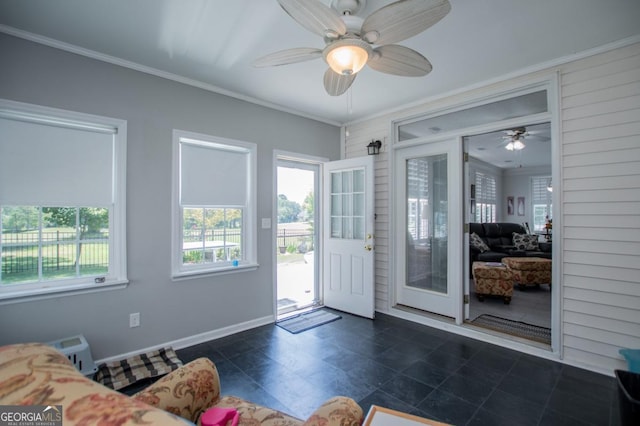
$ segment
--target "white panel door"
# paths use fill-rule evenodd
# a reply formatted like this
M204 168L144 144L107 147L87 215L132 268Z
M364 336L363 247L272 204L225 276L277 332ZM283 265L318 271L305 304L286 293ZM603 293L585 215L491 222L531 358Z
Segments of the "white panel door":
M323 298L325 306L368 318L374 318L374 167L373 156L363 157L324 163L323 206Z

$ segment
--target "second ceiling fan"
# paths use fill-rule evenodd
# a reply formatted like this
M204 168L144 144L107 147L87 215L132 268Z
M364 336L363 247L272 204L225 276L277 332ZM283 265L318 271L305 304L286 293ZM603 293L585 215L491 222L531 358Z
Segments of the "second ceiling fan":
M333 0L330 8L318 0L277 0L283 9L297 22L305 28L323 37L326 45L323 49L313 48L298 48L288 49L269 54L256 60L254 66L261 67L285 65L323 57L329 66L324 75L324 87L329 95L338 96L342 94L351 86L358 72L366 65L380 72L402 76L424 76L432 70L432 65L424 56L412 49L394 44L424 31L439 21L452 9L448 0L400 0L383 7L363 19L355 14L364 7L366 0Z

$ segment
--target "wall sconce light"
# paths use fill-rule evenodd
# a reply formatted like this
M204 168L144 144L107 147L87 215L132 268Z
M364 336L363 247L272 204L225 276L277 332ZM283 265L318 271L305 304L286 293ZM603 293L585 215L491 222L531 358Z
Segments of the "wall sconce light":
M373 141L373 140L367 145L367 149L368 155L377 155L380 153L380 149L383 143L379 140Z

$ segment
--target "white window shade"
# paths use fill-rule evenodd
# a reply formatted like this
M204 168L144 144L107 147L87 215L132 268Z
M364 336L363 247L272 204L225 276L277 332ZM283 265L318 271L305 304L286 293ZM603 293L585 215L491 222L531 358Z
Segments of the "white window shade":
M247 198L249 178L249 151L239 148L235 150L213 144L192 143L188 140L182 139L180 143L180 180L180 204L184 206L245 206L247 202Z
M61 122L16 119L4 117L0 119L0 204L9 205L76 206L107 206L113 204L114 142L114 130L88 128Z
M476 198L477 202L482 203L487 203L492 204L496 203L496 181L494 177L490 175L479 172L476 172Z
M545 177L532 177L532 198L534 204L551 204L551 192L547 188L551 182L551 176Z

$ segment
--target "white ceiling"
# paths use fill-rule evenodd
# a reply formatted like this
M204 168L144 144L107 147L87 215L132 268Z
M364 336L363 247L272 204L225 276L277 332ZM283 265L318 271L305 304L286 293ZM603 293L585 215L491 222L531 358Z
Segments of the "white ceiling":
M466 137L468 144L468 151L470 156L503 169L509 169L533 167L549 167L551 163L551 134L550 123L541 123L525 126L526 132L521 140L526 146L520 151L510 151L505 148L509 141L507 129L499 131L470 136Z
M343 124L432 97L522 71L585 51L640 35L640 0L450 0L453 9L444 19L423 33L398 44L417 50L430 60L435 69L425 77L400 77L379 73L367 67L359 73L350 91L338 98L325 94L322 78L327 66L321 59L273 68L255 68L250 64L259 57L275 51L296 47L323 48L322 40L293 21L274 0L0 0L0 31L57 45L62 41L71 50L86 49L88 54L165 75L169 74L201 86L335 124ZM364 16L392 1L388 0L368 0Z

